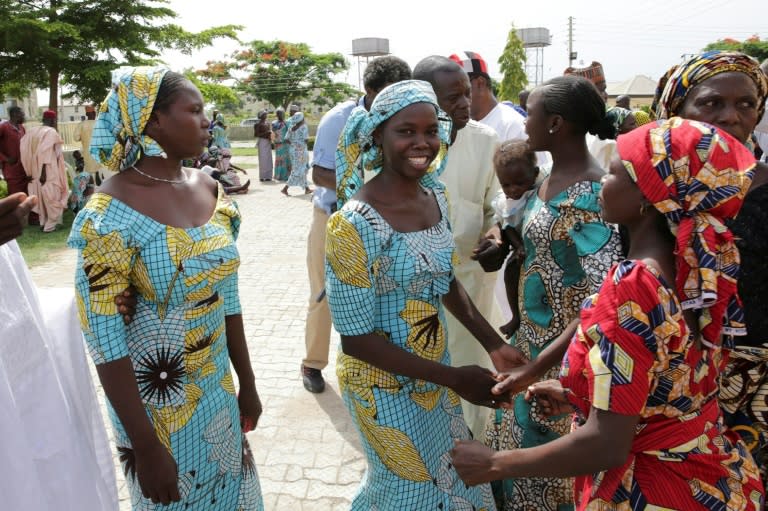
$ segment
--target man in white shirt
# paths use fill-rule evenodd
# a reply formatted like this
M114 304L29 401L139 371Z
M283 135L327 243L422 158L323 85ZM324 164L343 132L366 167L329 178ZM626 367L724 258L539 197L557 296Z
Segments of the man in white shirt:
M512 108L499 102L495 96L492 87L491 79L488 73L487 65L483 58L477 53L469 51L465 51L448 57L458 64L468 75L471 87L471 99L470 112L471 118L494 129L502 142L509 140L526 140L524 117Z

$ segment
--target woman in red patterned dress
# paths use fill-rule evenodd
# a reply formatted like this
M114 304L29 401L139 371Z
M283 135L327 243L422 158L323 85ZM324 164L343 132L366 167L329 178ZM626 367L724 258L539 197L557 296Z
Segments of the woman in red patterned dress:
M722 348L733 344L733 336L744 333L743 316L735 288L740 256L724 220L736 216L753 177L754 157L738 140L710 125L676 118L644 126L618 139L618 154L602 184L601 206L605 220L625 226L629 234L628 259L612 267L599 292L583 303L581 322L563 361L560 379L537 383L528 388L527 399L537 399L543 411L551 415L574 412L574 432L539 448L494 452L477 443L460 442L452 452L454 465L464 481L471 485L495 479L525 476L576 476L575 497L577 510L651 509L762 510L764 497L756 464L738 436L724 426L717 400L718 378L727 360ZM499 393L507 387L504 381L497 386Z

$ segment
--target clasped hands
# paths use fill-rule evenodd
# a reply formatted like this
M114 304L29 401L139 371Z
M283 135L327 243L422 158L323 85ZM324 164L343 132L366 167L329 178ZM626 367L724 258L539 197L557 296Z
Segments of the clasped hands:
M505 478L505 463L500 452L495 451L477 441L457 440L454 447L450 452L452 463L461 479L468 485L472 486ZM569 390L562 387L560 380L547 380L531 384L526 390L525 399L529 401L536 399L544 416L562 415L574 410L568 399ZM503 382L496 385L502 389L514 388L513 384L506 387Z

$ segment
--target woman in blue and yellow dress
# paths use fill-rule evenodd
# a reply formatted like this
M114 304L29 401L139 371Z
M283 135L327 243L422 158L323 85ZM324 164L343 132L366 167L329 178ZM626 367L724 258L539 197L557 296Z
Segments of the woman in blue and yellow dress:
M379 93L368 112L360 106L352 113L341 136L337 162L337 194L343 206L328 221L326 247L326 287L333 324L342 337L337 369L342 396L359 432L369 469L352 503L352 510L398 511L416 509L495 509L489 485L469 489L460 482L447 454L456 440L470 437L460 406L460 396L474 403L494 406L489 392L495 381L492 372L478 366L451 367L447 349L443 304L480 340L497 366L523 363L519 352L505 343L480 315L453 274L455 251L448 218L446 194L438 180L449 131L437 118L438 108L433 90L427 82L408 80L389 86ZM378 174L363 186L362 168L372 170Z
M200 92L181 75L159 68L137 68L125 71L103 104L95 126L91 151L105 166L119 173L103 183L74 221L68 244L79 249L76 283L82 328L107 397L119 456L127 481L134 510L263 510L255 464L242 429L254 426L262 411L247 351L238 296L237 273L239 258L235 244L240 220L237 208L210 177L196 170L182 167L182 159L194 158L206 146L208 125ZM126 327L113 299L130 283L136 288L137 305L134 320ZM231 361L238 376L240 391L238 397L229 365Z

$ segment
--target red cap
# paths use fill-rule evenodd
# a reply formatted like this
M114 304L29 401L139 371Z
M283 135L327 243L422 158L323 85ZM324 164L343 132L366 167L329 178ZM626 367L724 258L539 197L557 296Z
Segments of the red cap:
M43 119L56 119L57 116L55 111L48 109L50 110L45 110L43 113Z

